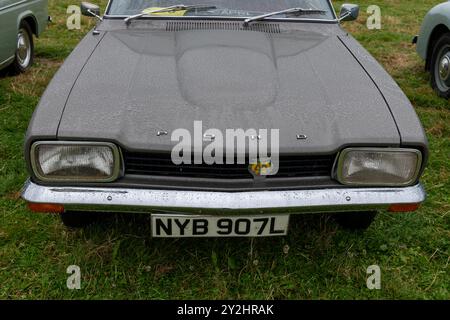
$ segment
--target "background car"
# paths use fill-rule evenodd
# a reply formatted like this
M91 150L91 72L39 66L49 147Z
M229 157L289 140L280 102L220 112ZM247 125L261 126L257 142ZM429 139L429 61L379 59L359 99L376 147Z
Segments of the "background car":
M34 48L33 35L38 37L44 30L47 24L48 18L48 0L27 0L23 1L15 0L0 0L0 70L10 66L14 73L18 73L26 71L33 64Z
M423 22L417 41L417 51L422 58L426 60L426 68L431 74L431 84L433 88L441 97L450 99L450 1L436 6L428 12Z

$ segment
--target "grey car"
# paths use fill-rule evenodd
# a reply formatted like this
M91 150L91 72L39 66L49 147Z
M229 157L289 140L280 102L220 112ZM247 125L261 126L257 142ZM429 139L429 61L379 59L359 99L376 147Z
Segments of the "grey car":
M428 144L421 124L410 102L395 82L368 52L340 26L340 21L357 19L359 6L345 4L337 17L329 0L206 0L199 4L189 1L143 1L111 0L103 17L97 5L82 2L82 12L98 20L98 25L81 42L65 62L48 87L35 111L26 136L25 155L30 174L22 195L34 212L58 212L68 227L84 226L104 212L146 213L151 215L152 237L250 237L286 235L290 215L309 213L331 213L341 225L353 229L367 229L379 209L394 212L415 211L425 199L425 191L419 180L428 159ZM214 163L192 161L231 129L241 132L252 128L267 129L279 134L270 143L271 157L251 158L251 147L240 149L233 143L216 149ZM181 152L186 161L174 161L174 151L181 142L176 136L181 132L194 139L194 143ZM245 134L249 141L257 142L259 150L269 144L264 134ZM200 124L209 131L196 131ZM244 160L232 161L244 153Z
M426 62L426 70L431 73L430 81L434 90L443 98L450 99L450 2L446 2L436 6L429 11L423 21L419 35L414 40L417 44L417 52Z
M0 70L10 66L14 72L18 73L26 71L33 64L34 50L33 36L37 37L45 30L48 20L48 0L0 0Z

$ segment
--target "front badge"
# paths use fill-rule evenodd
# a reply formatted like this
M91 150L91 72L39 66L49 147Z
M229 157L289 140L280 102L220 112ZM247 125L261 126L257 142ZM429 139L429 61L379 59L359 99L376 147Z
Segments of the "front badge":
M265 177L265 176L274 174L273 171L273 164L271 159L269 158L263 158L265 159L261 159L250 161L250 164L248 168L249 172L252 174L255 179Z

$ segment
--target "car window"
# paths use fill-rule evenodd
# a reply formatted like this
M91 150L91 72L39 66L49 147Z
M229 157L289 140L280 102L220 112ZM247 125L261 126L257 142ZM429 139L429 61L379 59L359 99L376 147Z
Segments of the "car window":
M334 19L333 11L328 0L111 0L108 12L109 15L133 15L141 13L144 9L158 8L162 8L180 4L187 5L206 5L215 6L217 9L205 10L189 10L184 13L185 16L211 16L250 17L276 11L279 11L290 8L299 7L306 9L325 10L324 14L310 14L301 16L305 18ZM279 18L287 17L285 15L273 16ZM170 12L163 14L157 14L171 16Z

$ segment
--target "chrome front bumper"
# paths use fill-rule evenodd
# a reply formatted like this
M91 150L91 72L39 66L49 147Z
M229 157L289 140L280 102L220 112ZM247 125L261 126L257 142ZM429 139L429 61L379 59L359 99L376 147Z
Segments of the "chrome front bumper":
M196 214L215 213L224 213L231 214L246 211L258 213L304 213L335 212L386 209L393 204L403 204L420 203L424 201L426 195L421 183L415 186L402 188L356 188L279 191L231 192L214 192L138 189L93 188L81 187L52 187L37 185L29 180L24 187L21 198L32 203L58 204L63 205L66 210L78 211L123 212L180 212Z

